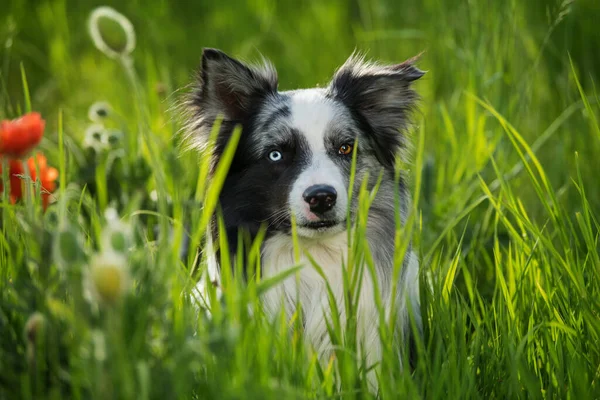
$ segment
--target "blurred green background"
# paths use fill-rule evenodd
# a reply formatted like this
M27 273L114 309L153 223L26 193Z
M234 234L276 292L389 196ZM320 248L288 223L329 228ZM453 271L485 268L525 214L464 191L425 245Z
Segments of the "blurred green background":
M135 26L138 42L134 55L139 72L146 76L153 72L173 90L188 82L192 70L197 67L202 46L217 47L242 58L253 58L260 52L273 61L280 72L281 88L286 89L326 82L335 68L356 48L368 51L369 56L388 62L399 61L426 50L420 65L429 72L424 86L426 103L431 109L443 102L450 102L464 90L471 90L491 100L502 111L512 113L533 127L559 112L571 101L568 54L573 58L586 88L600 72L599 36L594 17L600 15L600 2L594 0L487 1L428 0L420 2L396 1L229 1L225 2L191 1L38 1L10 0L4 2L1 21L3 100L15 104L21 101L19 62L24 63L37 106L52 110L61 105L86 108L90 97L106 97L117 103L114 67L93 46L86 29L87 16L95 6L110 5L129 18Z
M10 0L4 3L0 20L1 66L0 116L16 117L23 98L20 63L26 71L34 109L42 112L49 124L44 144L50 155L56 148L56 118L59 107L64 112L67 140L81 141L87 124L87 109L95 101L108 101L126 120L131 130L136 132L136 111L127 78L119 64L96 49L87 30L87 19L95 6L110 5L130 19L136 30L137 46L133 54L134 66L141 79L153 133L167 144L180 128L172 110L199 63L202 47L217 47L234 56L253 61L261 54L273 61L279 72L281 90L326 84L335 69L356 49L367 52L368 57L385 62L400 62L425 50L418 66L429 72L416 86L423 99L418 123L425 131L425 156L421 203L423 226L422 239L426 247L480 194L478 175L492 181L498 173L509 174L514 191L535 217L543 218L543 211L514 150L499 124L470 95L486 100L511 123L534 149L561 201L570 208L580 201L572 185L575 151L579 152L582 172L593 207L600 207L600 190L594 179L599 167L600 142L592 136L591 119L584 108L574 78L574 71L593 104L597 101L592 94L600 75L600 36L595 25L600 13L599 0L474 1L439 0L409 1L366 1L357 0L309 1L237 0L224 2L210 1L126 1ZM196 175L180 175L183 187L192 186ZM466 231L467 240L478 236L477 222ZM493 170L492 157L499 171Z

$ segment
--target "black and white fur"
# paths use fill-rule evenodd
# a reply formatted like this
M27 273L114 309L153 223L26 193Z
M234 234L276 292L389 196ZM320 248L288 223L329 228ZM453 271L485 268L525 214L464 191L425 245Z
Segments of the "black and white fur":
M418 260L412 248L406 254L397 293L391 293L395 234L395 195L399 193L403 224L409 207L409 197L404 181L395 182L394 168L398 155L405 158L408 145L407 130L417 97L410 85L425 74L414 65L414 59L395 65L382 65L366 62L360 56L352 55L335 74L327 87L278 92L278 76L272 65L265 60L261 66L244 64L215 49L204 49L197 81L188 103L190 113L188 137L196 148L205 149L215 118L222 116L223 120L212 156L213 166L217 163L235 126L242 125L242 136L219 199L230 248L236 251L239 229L254 237L262 226L266 226L266 237L262 246L261 274L266 278L295 265L291 233L291 212L296 217L300 244L323 269L343 313L342 265L347 253L346 210L355 218L358 193L365 172L370 174L368 188L372 189L381 171L384 176L368 216L367 237L384 305L396 296L398 328L403 338L409 332L408 306L419 307ZM294 312L297 288L302 303L305 333L317 352L326 360L332 349L324 318L329 309L325 283L303 256L307 266L300 271L299 289L294 275L264 295L262 301L266 312L275 314L282 305L289 317ZM377 311L370 276L366 269L358 309L358 334L370 361L377 362L381 356ZM313 213L305 192L319 184L336 197L325 208ZM356 173L352 203L347 203L352 154L344 154L355 142L358 138ZM218 270L218 256L210 254L209 268L214 275ZM218 238L214 224L209 236L209 250ZM415 308L414 317L420 327L420 314Z

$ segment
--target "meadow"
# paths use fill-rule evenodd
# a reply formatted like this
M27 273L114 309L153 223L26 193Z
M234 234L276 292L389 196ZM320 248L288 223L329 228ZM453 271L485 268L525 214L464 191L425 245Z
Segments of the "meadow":
M414 203L407 226L398 232L399 248L412 238L422 263L421 295L424 336L417 344L417 360L413 369L403 369L390 353L384 358L379 383L381 399L506 399L519 398L600 399L600 259L598 242L600 209L600 34L595 23L600 17L598 0L425 0L418 2L383 0L282 1L264 0L205 2L58 0L4 0L0 14L0 120L12 120L33 111L45 120L41 141L26 155L9 156L6 135L0 135L2 170L0 236L0 399L202 399L373 398L367 390L365 366L352 338L352 327L332 321L330 332L338 349L329 363L320 363L303 344L297 320L269 323L260 313L258 296L278 282L225 276L221 301L215 302L210 317L194 308L193 288L204 265L197 257L208 215L214 210L221 181L206 182L207 157L182 149L178 104L199 65L202 47L215 47L246 60L268 57L278 68L281 89L324 85L355 48L384 63L400 62L425 50L418 65L428 73L414 86L422 98L412 135L412 161L402 166L408 175ZM87 24L95 8L110 5L130 22L136 40L128 48L122 28L108 21L101 22L104 41L117 53L98 47ZM46 163L19 163L35 153L42 154ZM389 346L389 332L381 326L382 342Z

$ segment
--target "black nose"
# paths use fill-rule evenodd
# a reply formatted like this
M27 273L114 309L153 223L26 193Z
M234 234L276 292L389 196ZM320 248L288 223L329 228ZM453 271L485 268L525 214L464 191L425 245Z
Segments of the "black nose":
M337 196L337 192L332 186L326 185L313 185L304 191L303 196L304 200L309 204L310 211L318 214L322 214L332 209L336 202Z

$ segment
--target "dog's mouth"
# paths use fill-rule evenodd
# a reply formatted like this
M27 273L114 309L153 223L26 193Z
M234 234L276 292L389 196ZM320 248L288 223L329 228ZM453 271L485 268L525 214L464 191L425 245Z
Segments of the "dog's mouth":
M343 222L331 220L323 220L321 221L313 221L302 225L302 227L315 230L323 230L337 226L341 224Z
M301 236L307 236L311 237L322 234L345 229L346 225L346 219L341 220L328 220L306 221L301 221L296 225L298 232ZM287 232L287 233L291 234L292 226L291 220L287 220L279 223L274 229Z

